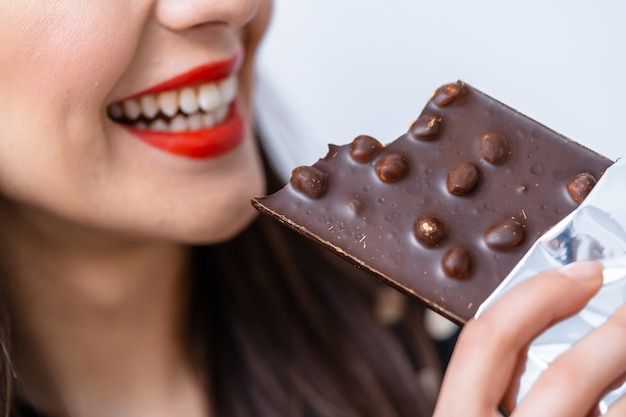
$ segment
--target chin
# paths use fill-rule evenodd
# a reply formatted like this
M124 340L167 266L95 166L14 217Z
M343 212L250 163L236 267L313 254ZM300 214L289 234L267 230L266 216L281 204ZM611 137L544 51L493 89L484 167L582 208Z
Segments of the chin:
M175 207L172 211L162 210L165 215L158 224L165 227L159 229L166 235L183 244L217 244L231 239L244 230L255 218L258 213L251 204L251 197L263 194L266 188L266 183L260 159L255 153L252 158L249 153L256 150L249 146L242 149L246 155L235 152L230 159L223 159L222 164L203 176L209 179L210 184L194 183L182 192L172 191Z
M191 204L184 207L179 206L177 210L153 224L155 228L153 229L161 238L184 244L200 245L221 243L233 238L249 226L256 217L258 212L254 209L250 201L251 197L260 194L264 188L264 182L255 185L255 181L249 181L243 188L230 188L234 195L226 196L220 203L214 198L204 199L196 204Z

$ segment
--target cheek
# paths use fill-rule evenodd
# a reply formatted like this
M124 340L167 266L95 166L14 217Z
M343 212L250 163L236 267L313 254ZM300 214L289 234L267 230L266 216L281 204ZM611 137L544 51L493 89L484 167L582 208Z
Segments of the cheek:
M3 100L0 105L0 189L11 199L44 209L66 219L81 219L81 224L198 242L222 240L239 231L254 214L249 199L263 191L263 180L252 140L218 170L208 170L201 175L184 167L178 170L161 161L160 155L132 148L142 146L136 141L113 141L115 127L109 123L104 108L108 96L131 65L150 14L152 1L17 0L14 9L6 13L0 0L0 88Z
M147 19L149 10L141 11L124 5L125 1L86 2L49 0L45 2L23 0L6 14L0 15L0 38L3 46L0 52L0 83L4 96L13 100L12 104L20 104L19 114L30 114L35 120L40 112L61 122L73 123L71 119L88 111L100 111L106 95L128 66L141 35L141 19ZM122 27L120 21L128 21L134 24Z
M7 9L0 5L0 89L3 99L0 105L0 171L24 172L27 165L29 176L68 162L68 150L84 153L86 146L95 155L106 146L106 142L95 139L101 134L104 117L104 99L128 66L141 35L142 21L148 18L149 9L141 10L126 5L127 1L113 0L104 1L50 0L43 2L32 0L18 0ZM120 21L134 22L121 29Z

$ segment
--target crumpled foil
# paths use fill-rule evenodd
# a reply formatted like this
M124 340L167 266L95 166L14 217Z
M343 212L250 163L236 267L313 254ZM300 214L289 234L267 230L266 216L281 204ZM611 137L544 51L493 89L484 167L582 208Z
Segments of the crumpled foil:
M626 193L624 189L624 179L626 179L626 160L620 159L607 169L592 191L577 209L542 236L531 248L501 284L481 306L476 313L477 317L493 302L514 286L540 272L577 261L597 260L604 264L603 286L597 295L592 298L585 308L574 316L548 329L533 341L529 349L526 369L521 380L518 403L523 399L542 372L558 356L569 348L577 341L609 318L615 310L626 302ZM626 392L626 383L602 398L599 404L600 414L605 414L609 406Z

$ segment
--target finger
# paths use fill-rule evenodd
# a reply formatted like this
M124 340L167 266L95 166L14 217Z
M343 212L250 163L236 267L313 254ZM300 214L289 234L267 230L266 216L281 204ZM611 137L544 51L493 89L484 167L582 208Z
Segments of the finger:
M518 408L520 415L531 416L543 413L553 416L573 416L582 411L589 411L613 384L622 377L626 368L626 306L619 309L602 325L591 332L556 359L543 373Z
M528 349L528 346L524 346L520 351L511 377L509 386L501 402L501 406L506 415L510 415L515 408L517 403L517 399L519 391L521 378L525 370L528 357L527 353Z
M624 372L615 382L605 389L605 391L601 394L599 399L598 399L597 403L592 409L587 417L597 417L604 416L601 410L600 403L601 399L612 391L617 389L621 387L626 381L626 372Z
M526 346L539 334L553 323L569 316L580 310L601 286L601 264L594 262L582 262L540 274L522 283L498 299L478 319L468 322L460 336L443 383L438 408L447 412L440 414L473 416L493 414L509 386L519 360L524 354Z

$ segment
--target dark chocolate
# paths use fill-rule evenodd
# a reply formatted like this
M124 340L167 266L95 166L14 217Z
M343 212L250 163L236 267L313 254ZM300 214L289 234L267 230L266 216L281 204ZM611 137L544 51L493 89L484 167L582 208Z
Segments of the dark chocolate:
M372 159L383 149L383 145L379 141L372 137L367 135L361 135L353 140L350 146L350 154L354 160L361 163L370 161Z
M442 268L446 275L452 278L464 279L470 275L472 262L471 260L471 256L468 250L462 247L456 247L449 250L444 256L442 262Z
M481 157L486 161L492 164L499 165L505 162L511 154L511 149L505 136L499 133L487 133L480 138L479 147Z
M294 169L291 176L290 182L293 187L301 192L305 195L311 198L319 198L326 192L326 175L321 171L313 167L302 166Z
M445 239L446 235L445 227L441 221L435 217L429 216L423 216L414 224L414 231L416 239L425 246L431 248L436 247Z
M463 162L452 169L448 177L448 190L452 193L462 195L472 193L476 188L480 180L480 171L472 162Z
M439 132L440 127L441 123L441 119L438 115L428 114L423 114L412 124L409 130L409 133L418 139L423 140L429 140L435 138Z
M387 154L381 157L375 168L377 173L381 180L392 183L397 181L406 175L409 168L408 161L403 155L390 153L392 154Z
M589 172L585 172L578 175L569 182L567 186L570 195L575 201L579 203L583 201L596 184L596 179Z
M576 208L610 164L610 160L562 136L462 82L446 84L436 91L408 132L384 147L374 138L361 136L344 146L331 145L329 153L312 166L296 169L289 185L273 195L254 199L253 204L260 210L271 215L404 292L421 300L430 307L458 323L463 323L474 315L477 308L519 261L541 234Z
M508 251L518 246L523 243L526 237L524 225L512 218L495 225L486 231L484 238L486 245L494 251Z

